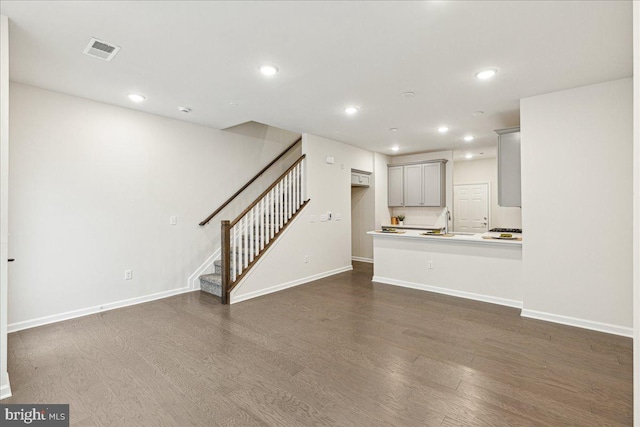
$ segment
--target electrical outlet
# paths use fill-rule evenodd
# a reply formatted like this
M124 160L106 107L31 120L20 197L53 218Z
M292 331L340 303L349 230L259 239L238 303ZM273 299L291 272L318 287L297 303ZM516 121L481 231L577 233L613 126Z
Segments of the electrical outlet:
M322 222L326 222L327 220L327 215L325 214L321 214L320 217L320 221Z
M177 225L177 217L175 216L171 216L170 219L170 225Z
M335 214L335 220L337 221L341 221L342 219L342 215L340 214Z
M124 275L124 279L127 280L132 280L133 276L133 271L131 270L125 270Z
M433 262L434 261L429 260L427 263L427 269L432 270L434 269Z
M306 255L304 257L304 263L308 263L309 261L309 257L310 256Z

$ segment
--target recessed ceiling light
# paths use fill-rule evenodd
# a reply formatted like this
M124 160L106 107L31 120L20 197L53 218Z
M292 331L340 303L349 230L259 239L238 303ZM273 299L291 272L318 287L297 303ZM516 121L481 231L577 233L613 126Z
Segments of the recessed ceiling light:
M146 98L144 96L137 94L130 93L128 96L131 101L138 103L144 101Z
M390 128L389 131L396 132L398 131L398 128Z
M438 128L438 132L443 134L448 132L449 128L446 126L442 126Z
M484 69L486 70L481 70L475 73L475 77L482 80L486 80L491 78L495 76L497 74L497 70L495 69Z
M470 153L469 153L465 155L466 160L467 159L470 159L474 156Z
M395 152L399 151L399 147L398 146L394 146L390 148L392 149L391 150Z
M463 138L465 140L463 141L469 142L473 140L475 138L471 135L468 135Z
M272 76L278 73L279 69L276 67L272 65L261 65L259 69L262 74L268 76Z
M484 111L476 111L471 114L475 117L479 117L483 115L484 115Z
M353 106L350 106L344 109L345 113L352 115L356 114L359 110L357 107Z
M185 113L190 113L191 111L192 110L188 107L178 107L178 111Z
M402 92L402 97L408 98L413 97L416 95L415 92L408 91L403 93Z

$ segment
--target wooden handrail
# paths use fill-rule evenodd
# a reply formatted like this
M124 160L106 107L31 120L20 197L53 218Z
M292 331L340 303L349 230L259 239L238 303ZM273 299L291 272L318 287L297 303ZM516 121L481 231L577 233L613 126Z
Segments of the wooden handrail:
M229 198L217 209L204 220L198 224L203 227L230 203L241 193L250 185L256 180L274 164L284 156L288 152L302 140L301 136L293 143L289 146L259 172L252 178L248 182Z
M231 222L229 227L233 227L243 217L254 207L259 203L261 199L275 187L282 179L302 161L306 156L306 154L303 154L280 176L259 196L240 214Z

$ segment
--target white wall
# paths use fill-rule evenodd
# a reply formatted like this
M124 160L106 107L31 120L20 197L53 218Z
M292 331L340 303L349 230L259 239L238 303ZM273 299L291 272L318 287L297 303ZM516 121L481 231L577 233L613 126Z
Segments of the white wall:
M123 301L187 290L187 278L219 245L219 217L203 228L197 224L289 144L213 129L18 84L11 84L10 246L17 261L10 270L9 325L15 330ZM133 269L133 280L124 281L125 269ZM178 225L170 226L169 216L178 216Z
M502 207L498 205L497 170L497 158L490 158L478 160L465 160L455 162L453 184L454 185L489 183L490 203L490 228L500 227L503 228L522 228L521 208L513 207ZM452 210L454 216L457 214Z
M632 80L628 78L524 99L521 103L522 159L522 221L526 236L523 247L524 295L524 314L537 317L630 335L632 324L632 149L633 145Z
M634 361L634 418L636 425L640 425L640 2L633 2L633 23L634 33L633 37L634 73L634 158L634 235L633 248L634 272Z
M425 161L429 160L446 159L445 170L446 181L445 185L446 191L446 196L445 203L451 212L453 205L453 178L454 174L453 151L439 151L435 152L422 153L396 156L391 157L390 164L396 164ZM405 215L405 225L434 225L438 220L443 212L443 208L416 207L397 207L391 209L393 217L401 214ZM452 221L448 226L452 227Z
M383 224L390 224L391 210L388 206L388 173L387 166L390 162L390 157L380 153L374 153L374 170L375 192L375 204L374 227L379 230Z
M306 133L303 137L303 151L306 155L307 197L311 200L306 208L294 221L242 281L231 293L232 302L236 302L339 272L351 269L351 191L350 180L352 168L365 171L373 171L373 153L356 147ZM335 217L340 214L343 219L324 222L320 222L320 215L331 211ZM335 164L327 164L325 160L328 155L335 158ZM309 263L304 262L304 256L309 256Z
M11 396L11 392L7 368L7 340L8 306L7 300L8 292L8 275L7 271L8 245L8 180L9 128L9 22L6 16L0 14L0 399Z

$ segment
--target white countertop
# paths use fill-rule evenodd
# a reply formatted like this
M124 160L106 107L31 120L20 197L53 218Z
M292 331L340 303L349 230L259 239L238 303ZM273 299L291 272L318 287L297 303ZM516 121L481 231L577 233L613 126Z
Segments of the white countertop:
M384 233L377 231L370 231L366 233L375 237L402 239L423 240L431 242L440 241L444 243L464 243L486 245L497 245L520 246L522 245L522 240L483 239L482 236L486 236L490 233L472 234L455 234L451 237L446 237L435 235L422 235L423 231L421 230L407 230L402 233Z
M382 224L383 229L384 228L390 228L405 229L426 230L439 230L443 228L443 226L427 225L416 225L406 224L402 225Z

